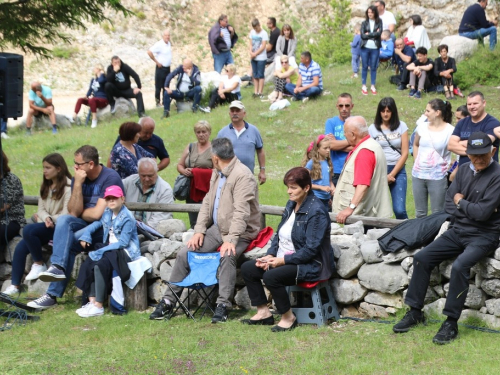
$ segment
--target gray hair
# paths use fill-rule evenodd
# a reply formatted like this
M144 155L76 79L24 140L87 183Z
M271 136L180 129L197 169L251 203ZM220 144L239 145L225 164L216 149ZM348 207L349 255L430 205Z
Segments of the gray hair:
M153 125L154 126L155 126L155 122L154 119L148 116L144 117L141 117L138 122L140 126L141 125L142 126L145 121L148 120L152 121Z
M368 132L368 127L365 119L361 116L352 116L354 117L350 117L350 124L356 128L360 134L367 134Z
M158 167L156 163L156 160L152 158L140 158L138 162L138 170L140 169L142 165L148 165L148 164L153 168L155 172L158 172Z
M233 159L235 155L232 143L228 138L217 138L213 140L211 144L212 148L212 153L218 157L223 160L228 160Z

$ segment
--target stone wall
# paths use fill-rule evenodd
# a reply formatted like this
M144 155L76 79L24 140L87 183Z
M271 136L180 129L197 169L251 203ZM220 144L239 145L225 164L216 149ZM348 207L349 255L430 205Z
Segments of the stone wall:
M404 297L413 272L412 265L414 255L421 249L405 250L395 253L385 253L380 249L377 239L390 229L371 229L365 235L362 221L342 227L332 222L331 241L337 266L336 272L330 282L342 316L386 318L404 306ZM162 297L167 287L163 281L169 279L178 252L194 234L192 230L187 231L183 221L175 219L161 221L158 230L166 238L154 241L145 241L141 237L141 253L150 260L153 265L152 272L147 275L149 300L157 302ZM478 317L492 327L500 327L500 248L491 255L472 268L470 285L461 320L471 316ZM429 288L427 292L425 309L426 313L441 314L446 297L453 259L443 263L433 271ZM2 291L10 285L11 257L21 237L17 237L9 245L9 250L0 252L0 282L3 282ZM251 308L245 285L238 270L234 305L247 309ZM239 260L239 264L265 255L270 243L263 248L256 248L244 254ZM45 292L49 284L39 281L25 283L28 293L41 294ZM73 277L76 277L79 267L85 257L81 254L76 260ZM44 250L44 260L49 261L50 251ZM31 266L31 260L29 256L25 271L28 272ZM447 229L447 222L442 227L439 235Z

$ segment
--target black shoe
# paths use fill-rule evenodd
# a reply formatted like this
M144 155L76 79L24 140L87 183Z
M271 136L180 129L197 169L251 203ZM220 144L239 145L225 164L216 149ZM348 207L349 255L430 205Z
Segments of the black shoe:
M421 323L425 323L425 318L424 314L420 311L410 310L405 315L402 320L392 327L395 333L403 333L408 332L412 328L416 326Z
M162 119L164 118L168 118L169 116L169 112L168 110L164 110L164 112L162 118Z
M438 332L433 339L433 343L440 345L448 344L455 339L458 335L458 327L456 322L445 321L441 326Z
M290 331L294 329L298 326L298 322L297 317L294 322L290 327L286 328L281 327L278 325L273 326L271 329L272 332L283 332Z
M192 112L195 113L198 111L199 107L197 106L193 106L192 108Z
M226 306L223 304L217 304L214 315L213 315L212 319L212 323L219 323L226 322L228 317Z
M166 318L170 318L170 315L173 309L173 305L171 304L167 304L163 298L161 300L156 307L154 312L150 315L149 319L152 320L162 320Z
M240 320L242 324L253 325L274 325L275 321L273 316L271 316L266 318L257 320L247 319Z
M110 103L110 112L111 114L115 114L116 110L116 106L115 104L111 105Z
M141 118L146 117L146 116L145 112L140 112L142 113L138 113L138 117Z
M245 75L240 78L241 80L241 81L245 82L246 81L251 82L252 78L251 76Z
M397 86L397 90L402 91L407 89L406 85L402 84L400 84Z

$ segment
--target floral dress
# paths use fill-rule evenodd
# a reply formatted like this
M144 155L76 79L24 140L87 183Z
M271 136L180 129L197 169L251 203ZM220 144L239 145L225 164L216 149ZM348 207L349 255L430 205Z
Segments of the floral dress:
M150 158L155 158L152 154L144 149L140 146L136 144L133 144L135 151L136 156L134 155L125 147L124 147L120 142L116 143L111 152L110 159L112 168L119 174L121 179L123 179L133 174L138 174L138 160L145 157Z

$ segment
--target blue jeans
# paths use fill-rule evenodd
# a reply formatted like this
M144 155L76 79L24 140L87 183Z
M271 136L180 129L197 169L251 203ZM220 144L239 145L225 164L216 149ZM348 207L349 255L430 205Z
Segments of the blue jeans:
M225 52L221 52L217 55L215 54L211 54L213 55L214 63L214 70L220 73L225 65L232 64L234 63L233 57L231 51L227 51Z
M7 133L7 122L2 119L0 119L1 127L1 133Z
M163 103L165 111L170 111L171 98L178 100L183 100L187 97L188 98L193 99L193 108L197 108L201 100L201 93L202 91L201 86L196 86L192 88L192 89L185 93L182 93L178 90L172 90L172 93L169 95L167 91L164 91L164 96Z
M322 91L322 89L317 86L312 87L300 93L294 94L294 90L296 87L296 85L291 83L287 83L285 86L285 90L292 94L297 100L301 100L307 97L312 97L320 95Z
M371 85L376 86L376 81L377 69L379 57L379 49L361 48L362 72L362 84L366 86L367 79L368 67L370 67L370 71Z
M408 219L406 208L407 179L406 170L404 165L403 167L398 173L395 177L395 182L389 184L392 200L393 209L396 219L402 219L400 220ZM387 174L391 173L395 166L393 165L387 165Z
M265 77L265 70L266 60L256 60L252 59L251 61L252 71L252 77L255 79L264 79Z
M62 297L72 272L73 267L76 254L83 251L78 239L83 235L88 223L82 219L69 215L63 215L58 218L53 238L54 238L53 253L51 257L51 263L64 268L66 277L65 281L55 282L51 283L47 291L49 295L57 297ZM94 244L103 241L103 233L101 228L92 235L92 240Z
M352 58L351 62L352 68L353 73L357 74L359 71L360 59L360 55L352 54Z
M20 285L25 267L27 255L30 253L34 262L39 262L43 260L42 255L42 246L46 245L53 238L54 230L53 228L47 228L45 223L33 223L25 226L23 230L23 238L16 247L13 257L12 264L12 284L18 286Z
M484 37L489 35L490 37L490 50L494 50L495 47L497 43L497 31L496 26L492 26L488 28L484 28L473 31L461 33L459 33L459 36L465 37L471 39L479 39L482 43L482 41Z

